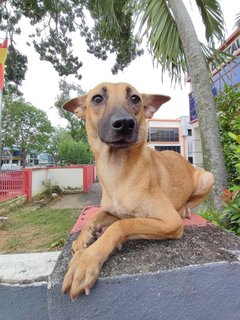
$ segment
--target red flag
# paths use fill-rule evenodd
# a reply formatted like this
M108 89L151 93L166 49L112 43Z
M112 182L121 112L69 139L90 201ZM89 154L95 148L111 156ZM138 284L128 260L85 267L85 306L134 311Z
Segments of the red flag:
M5 63L7 55L8 41L7 37L2 44L1 42L0 45L0 89L2 92L4 85L4 71Z

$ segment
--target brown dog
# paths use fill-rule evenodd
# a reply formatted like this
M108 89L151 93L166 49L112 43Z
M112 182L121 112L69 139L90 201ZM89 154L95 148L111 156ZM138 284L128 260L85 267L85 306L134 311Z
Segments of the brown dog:
M178 153L171 151L159 152L148 148L146 144L147 132L145 118L151 118L161 105L169 100L168 96L141 94L130 85L125 83L102 83L90 91L87 95L71 100L64 105L64 109L74 112L78 117L86 119L86 126L89 142L95 157L98 175L102 189L101 211L89 220L77 239L73 244L74 255L71 261L63 283L63 292L69 292L72 299L83 293L88 294L98 278L102 266L114 249L118 248L126 241L130 239L177 239L183 236L183 225L182 218L189 215L190 209L200 204L208 195L211 191L214 179L212 174L195 168ZM94 242L96 235L104 227L108 227L101 237Z

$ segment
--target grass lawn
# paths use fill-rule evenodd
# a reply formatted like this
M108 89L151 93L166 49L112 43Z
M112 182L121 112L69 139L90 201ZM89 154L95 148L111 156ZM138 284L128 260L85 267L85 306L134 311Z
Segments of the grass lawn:
M8 220L2 225L0 225L0 253L32 252L49 251L58 250L63 246L66 239L74 224L79 216L80 210L70 209L54 209L47 207L37 209L31 206L26 206L22 208L16 208L7 214Z

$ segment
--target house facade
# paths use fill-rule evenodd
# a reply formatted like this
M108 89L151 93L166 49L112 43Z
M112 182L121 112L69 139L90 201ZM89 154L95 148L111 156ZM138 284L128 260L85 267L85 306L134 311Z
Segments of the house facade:
M213 63L211 66L213 85L212 91L215 96L219 92L223 92L225 86L237 86L240 82L240 27L238 27L234 33L228 38L224 44L222 44L218 50L225 52L234 56L226 58L226 62L220 66L216 67ZM192 123L198 120L196 109L196 105L192 91L189 94L189 106L190 122Z
M223 92L225 86L236 86L240 84L240 27L238 27L236 31L227 39L225 43L220 46L219 50L230 54L235 57L227 57L226 62L219 67L212 65L211 68L212 74L213 86L212 90L214 95L217 95L218 92ZM193 143L194 152L196 160L196 163L198 163L198 166L202 166L203 160L202 155L202 151L200 133L199 129L198 118L196 110L196 103L193 96L192 91L189 95L189 104L190 124L192 129Z
M190 123L190 120L188 116L184 116L177 119L152 119L148 120L148 145L149 147L158 151L168 150L172 150L178 152L187 160L191 163L196 166L202 166L202 161L201 142L200 138L199 129L195 127L195 125Z

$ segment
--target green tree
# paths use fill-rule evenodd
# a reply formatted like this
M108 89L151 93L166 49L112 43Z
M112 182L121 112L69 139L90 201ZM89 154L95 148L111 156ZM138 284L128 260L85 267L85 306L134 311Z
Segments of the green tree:
M21 152L23 159L23 168L26 164L26 157L30 150L43 151L41 150L47 149L50 137L53 131L53 128L45 112L40 110L28 103L21 99L16 100L12 101L7 97L4 102L2 125L3 125L3 137L4 145L10 147L16 146Z
M67 126L66 128L74 141L82 141L86 143L87 143L87 136L85 126L85 120L77 118L75 115L69 112L64 110L62 107L64 103L68 100L75 94L76 96L79 95L83 95L84 91L80 87L75 85L71 83L67 83L64 79L59 82L59 88L61 93L57 96L55 103L55 107L56 107L58 111L60 116L66 120L67 120ZM75 92L72 95L71 92Z
M83 142L84 141L75 141L71 138L67 138L67 135L66 137L62 139L58 142L57 149L57 157L59 161L65 164L85 164L90 163L90 158L91 156L89 146L88 144Z
M111 36L106 39L104 37L107 25L105 20L98 15L98 6L95 1L75 0L46 0L42 1L38 0L2 0L0 10L0 31L7 32L12 50L9 51L7 63L11 69L14 65L10 63L17 52L18 63L14 67L17 72L17 76L21 76L21 80L24 79L27 62L26 57L18 51L15 45L14 37L21 33L21 26L20 22L22 17L26 18L25 22L29 21L30 31L29 38L27 42L28 45L33 45L41 60L49 61L53 66L60 76L66 76L74 74L79 80L81 77L79 70L83 64L73 50L73 35L77 34L86 41L88 51L100 59L106 60L109 53L116 53L116 61L112 69L113 73L123 69L134 59L143 52L139 47L140 42L138 37L133 35L134 24L132 20L132 6L125 0L119 0L114 3L114 11L120 17L119 22L115 19L119 28L117 32L111 29ZM94 18L92 27L87 26L86 17L90 14ZM125 11L122 10L122 6L126 7ZM6 79L10 81L6 73Z
M221 54L217 54L213 47L215 37L219 40L223 40L224 21L220 5L217 0L195 0L200 12L205 29L206 39L209 45L208 47L200 44L192 22L182 0L142 0L140 1L128 1L128 3L135 4L134 10L138 16L142 30L148 41L149 49L157 63L161 64L163 72L168 71L171 75L173 80L181 82L186 71L190 75L193 92L197 107L197 111L202 142L204 166L206 170L211 171L215 177L215 182L213 200L215 207L221 207L221 202L219 198L223 188L227 186L227 176L222 148L220 140L220 135L217 123L216 108L214 97L212 93L212 83L210 78L210 74L207 64L210 58L219 61ZM106 33L111 37L111 30L117 30L119 24L114 21L114 19L118 21L118 16L114 11L115 0L103 0L105 1L92 0L101 8L97 11L108 26ZM122 5L122 11L127 9ZM212 51L216 56L211 56Z
M237 142L230 137L229 132L237 136L240 136L240 86L233 87L229 87L225 86L225 91L217 95L216 99L217 105L217 112L218 122L220 130L221 135L221 139L226 160L226 165L228 173L229 185L231 186L234 184L239 184L239 173L236 166L239 162L239 156L237 156L236 151Z
M4 94L10 95L13 96L22 96L22 94L20 90L19 91L19 86L21 86L24 79L25 79L25 75L27 70L27 64L28 60L26 55L23 54L19 51L10 43L9 47L8 48L8 53L6 63L5 74L6 84L5 82Z
M142 52L139 48L139 35L134 35L134 27L136 23L136 14L139 19L141 26L148 41L149 49L156 61L162 66L162 70L170 72L173 80L180 81L187 70L190 76L196 103L203 149L204 167L215 175L214 200L215 207L219 207L220 202L218 197L223 187L227 187L227 177L216 116L215 103L211 90L211 82L206 62L212 60L219 61L213 47L215 38L223 40L223 16L218 0L196 0L206 31L206 38L210 47L201 45L198 39L191 20L182 0L87 0L37 1L24 0L20 1L6 0L0 10L0 30L7 31L11 37L20 32L19 25L19 20L23 16L29 19L31 25L36 28L29 41L34 45L42 60L50 61L61 76L75 74L77 78L81 78L79 71L81 63L73 52L72 45L72 36L77 32L85 39L88 46L88 51L99 58L106 59L108 53L116 53L116 63L111 70L115 73L126 66ZM89 12L94 19L92 28L86 25L85 12ZM213 51L216 56L211 56Z
M68 164L86 164L92 162L92 155L88 143L83 141L74 141L68 129L62 128L57 128L52 135L50 141L50 150L54 155L57 162L65 165Z

